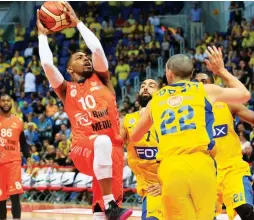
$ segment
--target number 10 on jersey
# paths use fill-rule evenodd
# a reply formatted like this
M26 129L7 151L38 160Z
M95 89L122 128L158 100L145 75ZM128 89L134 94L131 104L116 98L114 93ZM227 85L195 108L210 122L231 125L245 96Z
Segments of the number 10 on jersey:
M81 103L83 110L92 109L94 109L96 106L96 102L93 96L91 95L87 95L86 97L82 97L77 101L80 103Z

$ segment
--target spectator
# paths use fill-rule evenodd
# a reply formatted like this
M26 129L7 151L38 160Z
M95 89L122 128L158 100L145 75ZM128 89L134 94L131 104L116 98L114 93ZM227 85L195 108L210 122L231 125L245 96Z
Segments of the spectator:
M65 124L62 124L60 127L60 131L58 132L65 135L68 140L70 137L71 132L70 129L67 128Z
M1 58L0 56L0 74L3 74L6 70L7 69L10 67L10 64L4 61L2 56Z
M29 42L28 47L26 48L24 52L24 56L25 58L29 58L32 57L33 53L33 47L32 42Z
M34 107L34 113L37 115L39 115L45 112L46 109L44 105L42 104L40 99L39 99Z
M115 74L117 75L118 79L119 86L122 88L125 84L127 82L128 84L128 79L130 71L130 67L129 64L125 63L123 59L120 59L119 63L118 64L115 69Z
M120 28L120 31L121 29L124 25L125 21L124 20L121 13L119 13L115 22L115 24L116 28Z
M29 70L31 69L27 69L27 73L25 74L24 83L24 90L26 97L30 97L31 93L37 92L36 91L36 78L34 74Z
M14 56L11 60L11 66L13 67L17 67L18 69L18 73L23 66L24 66L25 62L24 57L20 56L19 51L16 51Z
M50 99L49 102L50 103L46 105L46 116L48 117L52 117L58 112L58 108L56 104L54 104L54 100L52 99Z
M62 138L60 133L56 133L55 135L54 142L54 146L57 147L58 147L60 142L61 142ZM65 135L65 137L66 137L66 136Z
M46 118L44 114L41 114L39 117L39 121L37 125L38 129L39 135L40 140L42 141L46 139L51 139L52 137L52 127L53 125L51 120L47 118Z
M191 11L191 21L194 22L201 22L201 9L196 2L195 4L194 2L194 5Z
M34 128L34 124L31 122L30 121L27 125L27 130L26 128L24 132L26 139L27 142L30 146L35 144L37 143L39 139L38 138L38 133L36 132Z
M38 75L39 75L41 71L41 67L40 62L38 59L39 58L35 55L32 56L32 60L30 63L29 61L28 68L31 69L32 73L37 76Z
M25 32L25 28L22 27L20 23L18 23L17 26L16 25L14 32L15 30L15 42L24 41Z
M13 74L12 74L7 71L5 71L4 75L3 73L3 78L4 88L6 89L4 89L7 94L9 94L13 99L14 97L14 89L15 87Z
M50 160L54 160L56 156L55 149L53 145L48 145L46 149L46 151L43 156L43 159Z
M57 148L59 149L56 149L56 156L54 160L54 162L58 164L60 166L65 166L65 162L67 158L66 156L61 149Z
M27 115L33 112L33 108L29 105L28 105L27 101L24 101L23 104L23 108L22 106L21 110L24 115Z
M62 105L60 106L59 107L58 112L55 113L53 117L54 121L55 121L55 125L60 127L61 124L63 124L67 126L68 122L68 117L66 113L65 114L64 109Z
M70 40L70 39L74 38L76 31L77 30L73 27L69 28L66 28L61 31L62 34L64 34L66 40Z
M204 48L200 48L200 52L195 54L195 58L197 61L198 62L203 63L205 59L209 58L208 57L204 50L202 49Z

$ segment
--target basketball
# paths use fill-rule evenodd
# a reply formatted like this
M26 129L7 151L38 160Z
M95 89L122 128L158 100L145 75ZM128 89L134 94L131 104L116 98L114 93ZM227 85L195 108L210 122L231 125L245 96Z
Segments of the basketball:
M46 1L41 7L39 12L40 16L40 20L43 25L48 29L51 31L55 32L60 31L67 27L70 22L70 21L69 17L61 10L66 10L66 9L61 3L61 1Z

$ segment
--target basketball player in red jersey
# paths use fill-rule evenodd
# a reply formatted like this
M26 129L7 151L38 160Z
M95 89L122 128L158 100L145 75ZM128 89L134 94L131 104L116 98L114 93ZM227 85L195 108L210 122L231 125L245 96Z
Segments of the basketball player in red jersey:
M114 90L110 82L110 75L108 69L108 63L100 42L94 34L77 18L75 13L68 3L63 3L67 9L66 13L71 19L71 26L76 26L80 32L85 42L92 53L92 60L85 54L81 52L74 53L70 58L67 64L67 72L71 75L73 82L67 82L53 64L53 57L49 47L46 35L50 32L40 23L38 11L37 13L37 24L39 37L39 53L42 66L49 81L58 96L63 102L65 107L65 111L69 117L72 129L73 138L71 150L72 159L76 167L82 172L88 175L92 175L94 179L93 184L93 190L94 196L93 201L94 219L125 220L132 214L132 210L120 208L116 200L122 197L123 148L120 133L120 126L119 117L117 109ZM105 209L105 214L101 211Z
M29 151L28 147L26 143L25 136L23 130L23 124L22 120L15 116L11 114L12 103L10 95L4 94L0 96L0 219L3 220L7 218L7 210L6 203L8 198L10 197L12 203L12 207L11 211L14 219L21 219L21 207L19 198L19 194L23 193L21 182L21 157L20 150L22 150L25 157L29 157Z

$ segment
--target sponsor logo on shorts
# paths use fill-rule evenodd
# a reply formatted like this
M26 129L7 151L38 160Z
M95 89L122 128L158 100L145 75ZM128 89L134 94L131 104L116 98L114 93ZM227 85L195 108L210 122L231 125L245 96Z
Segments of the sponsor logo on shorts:
M140 159L149 160L154 160L156 159L156 155L158 151L157 147L136 147L135 145L135 148L137 155Z
M0 190L0 196L2 196L2 193L3 195L1 188Z
M181 105L183 101L183 97L181 96L173 96L169 98L168 101L168 105L172 107L177 107Z
M91 86L96 86L97 84L97 82L96 81L92 81L91 84Z
M71 148L71 152L72 154L76 154L80 156L83 156L88 158L91 154L92 151L88 148L81 147L77 146L72 146Z
M216 138L223 137L227 135L228 133L228 126L229 125L226 124L222 125L214 126L213 133L213 137Z

